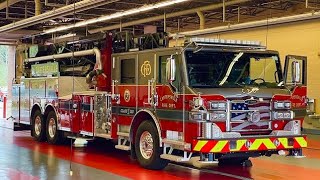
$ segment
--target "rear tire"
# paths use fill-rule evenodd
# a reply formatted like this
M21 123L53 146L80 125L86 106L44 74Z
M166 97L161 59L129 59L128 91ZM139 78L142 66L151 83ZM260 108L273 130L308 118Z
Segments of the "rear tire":
M61 141L62 140L61 133L62 132L58 131L57 124L57 117L55 112L54 111L50 111L47 117L46 126L46 135L48 143L53 144L59 144Z
M169 161L159 158L162 153L162 148L160 148L159 142L159 138L157 129L153 122L149 121L144 121L139 125L135 138L135 150L137 158L137 160L141 166L147 169L159 170L164 168L167 166L168 162Z
M32 118L32 133L33 137L36 141L40 142L44 141L46 137L45 134L46 134L45 131L46 128L45 121L40 111L41 110L36 110Z

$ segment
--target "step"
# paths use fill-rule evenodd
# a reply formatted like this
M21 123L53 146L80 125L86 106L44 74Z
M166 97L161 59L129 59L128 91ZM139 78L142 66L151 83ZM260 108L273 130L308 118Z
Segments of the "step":
M171 145L184 146L185 144L185 142L176 140L172 140L165 138L161 140L163 141L162 142L166 144Z
M67 136L67 138L71 139L75 139L75 140L79 139L89 141L93 141L94 140L91 136L91 138L82 137L74 136Z
M107 139L112 139L111 136L111 134L104 134L96 133L95 136L98 137L104 138Z
M125 132L117 132L117 135L120 136L125 137L129 137L129 133Z
M128 151L131 149L130 146L120 145L116 145L115 148L118 149Z
M168 154L162 154L159 156L163 159L164 159L176 162L186 162L190 160L188 159L187 159L181 156L179 156Z

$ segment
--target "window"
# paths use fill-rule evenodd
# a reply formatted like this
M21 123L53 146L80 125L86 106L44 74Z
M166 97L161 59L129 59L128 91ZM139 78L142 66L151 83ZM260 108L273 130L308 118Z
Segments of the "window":
M121 83L124 84L134 84L135 82L135 59L124 59L122 60L121 61Z
M242 87L245 85L259 85L259 87L277 87L278 83L282 80L282 77L278 56L274 54L266 53L258 53L220 52L202 51L195 53L192 51L186 51L186 59L187 73L189 80L189 86L197 88L204 88L227 87Z
M159 59L159 83L165 84L166 82L166 68L167 58L171 57L169 56L160 56Z

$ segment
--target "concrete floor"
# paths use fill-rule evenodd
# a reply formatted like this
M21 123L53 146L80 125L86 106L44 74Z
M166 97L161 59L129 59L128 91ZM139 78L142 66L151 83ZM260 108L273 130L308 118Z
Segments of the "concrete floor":
M114 149L114 145L111 141L101 140L89 144L84 148L70 148L70 144L58 145L51 145L44 142L43 143L35 142L30 135L30 131L14 131L8 127L12 125L10 121L0 118L0 136L2 138L0 145L0 179L27 180L47 179L51 180L72 179L80 180L85 179L91 179L95 180L104 179L136 179L140 180L159 179L163 180L168 179L172 180L179 179L278 179L319 179L320 175L320 135L308 135L308 148L304 149L304 154L306 158L301 159L279 156L252 158L253 167L249 168L234 166L225 166L221 167L215 166L205 169L196 169L185 165L173 164L169 164L168 167L161 171L152 171L141 168L136 161L131 160L128 153L123 151ZM72 170L72 176L69 175Z

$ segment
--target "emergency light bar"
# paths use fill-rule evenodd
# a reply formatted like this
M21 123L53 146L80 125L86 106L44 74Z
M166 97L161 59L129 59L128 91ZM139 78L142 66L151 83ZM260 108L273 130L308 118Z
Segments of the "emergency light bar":
M241 40L222 39L205 38L201 38L195 37L194 38L190 38L189 43L193 43L197 46L210 46L230 48L237 48L254 49L266 49L266 47L261 45L261 42L259 41Z

